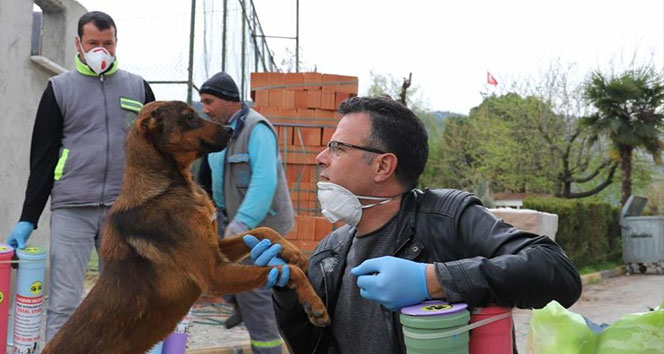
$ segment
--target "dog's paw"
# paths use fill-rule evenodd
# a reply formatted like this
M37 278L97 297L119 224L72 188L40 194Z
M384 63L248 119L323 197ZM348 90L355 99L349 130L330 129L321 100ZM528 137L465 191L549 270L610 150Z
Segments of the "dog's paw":
M327 327L331 322L327 310L323 307L316 306L311 304L305 304L303 305L305 312L306 312L311 323L319 327Z
M308 315L310 322L316 326L321 327L325 327L329 326L331 322L329 316L327 312L322 312L324 313L319 313L317 317L314 313Z
M282 249L280 255L285 261L289 264L295 265L301 269L306 272L308 268L308 260L300 250L296 248L291 248L286 244L282 244Z

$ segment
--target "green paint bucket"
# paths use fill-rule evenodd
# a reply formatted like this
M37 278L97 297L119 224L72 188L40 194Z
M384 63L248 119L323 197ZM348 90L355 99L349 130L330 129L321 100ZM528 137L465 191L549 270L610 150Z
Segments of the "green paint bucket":
M408 354L468 354L469 335L467 326L470 319L470 314L465 303L450 304L442 301L426 301L419 304L407 307L401 309L400 320L403 327L404 340Z

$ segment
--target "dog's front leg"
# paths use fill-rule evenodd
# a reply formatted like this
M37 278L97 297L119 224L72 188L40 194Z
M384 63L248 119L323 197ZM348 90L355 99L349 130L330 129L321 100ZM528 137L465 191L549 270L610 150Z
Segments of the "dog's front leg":
M235 236L222 239L219 239L218 244L219 249L222 254L230 261L235 263L243 259L248 255L249 255L250 249L244 242L242 238L243 234L242 236Z
M219 245L220 250L231 262L236 262L246 257L250 253L250 248L244 243L243 238L246 234L254 236L260 240L265 239L269 239L272 244L279 244L283 247L279 256L288 263L295 265L306 271L308 268L308 260L297 247L285 239L278 233L270 228L264 227L260 227L248 231L244 234L220 240Z
M267 281L268 274L272 267L263 267L231 263L224 263L217 266L216 270L210 278L209 276L207 286L203 287L205 292L211 295L220 296L247 291L264 285ZM312 323L318 326L326 326L330 324L330 319L324 304L315 292L301 268L291 264L288 286L295 289L299 300ZM281 266L279 266L279 270L281 273Z
M252 235L260 240L269 239L272 244L279 244L283 247L278 255L289 264L294 264L306 272L308 269L308 260L304 254L298 248L283 237L273 229L266 227L260 227L247 231L242 237L245 235Z

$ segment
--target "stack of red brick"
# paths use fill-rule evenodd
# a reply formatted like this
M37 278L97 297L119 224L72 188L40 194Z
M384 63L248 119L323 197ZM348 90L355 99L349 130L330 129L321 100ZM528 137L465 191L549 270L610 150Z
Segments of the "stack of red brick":
M251 96L254 102L254 108L269 119L277 129L281 156L285 170L291 196L296 213L296 226L286 237L303 251L310 252L324 236L331 232L334 226L321 216L316 194L316 184L319 174L315 159L329 141L340 118L336 110L339 104L350 97L356 96L358 91L358 77L315 73L317 72L297 73L282 73L264 72L251 74Z

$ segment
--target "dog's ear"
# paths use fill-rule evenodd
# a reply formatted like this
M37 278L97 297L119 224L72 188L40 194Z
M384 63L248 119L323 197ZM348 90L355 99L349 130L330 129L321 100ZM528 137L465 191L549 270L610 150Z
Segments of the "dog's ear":
M143 132L147 134L147 133L154 132L158 129L159 125L158 117L159 115L159 109L154 109L156 110L151 111L149 116L144 118L141 123L142 128Z
M143 125L145 129L146 128L150 130L153 130L157 128L158 126L158 122L157 120L155 111L153 111L149 117L143 121Z

